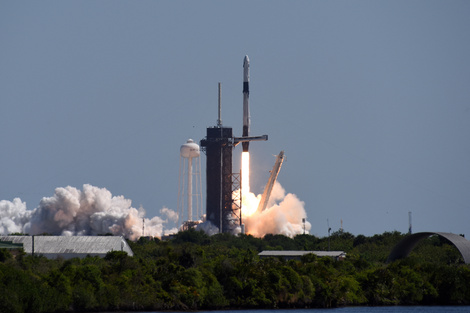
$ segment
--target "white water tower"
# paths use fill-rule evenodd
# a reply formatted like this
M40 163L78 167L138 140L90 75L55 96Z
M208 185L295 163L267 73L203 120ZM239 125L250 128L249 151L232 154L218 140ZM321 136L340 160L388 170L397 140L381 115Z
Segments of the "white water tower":
M201 179L201 173L200 148L192 139L188 139L186 143L181 146L180 151L179 187L178 190L178 225L185 224L186 222L193 223L193 213L195 213L196 219L199 220L202 215L202 202ZM196 212L192 212L194 208Z

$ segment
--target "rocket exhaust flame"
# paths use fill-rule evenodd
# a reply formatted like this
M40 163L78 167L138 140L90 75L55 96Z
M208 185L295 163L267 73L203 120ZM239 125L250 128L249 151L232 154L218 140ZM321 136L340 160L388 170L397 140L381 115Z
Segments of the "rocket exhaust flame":
M250 157L249 152L242 152L242 197L250 192L249 168Z
M250 192L250 181L249 177L250 173L250 156L249 152L242 152L242 171L241 173L242 181L241 185L242 189L242 217L244 218L252 215L257 211L257 206L253 206L254 202L253 200L257 198Z

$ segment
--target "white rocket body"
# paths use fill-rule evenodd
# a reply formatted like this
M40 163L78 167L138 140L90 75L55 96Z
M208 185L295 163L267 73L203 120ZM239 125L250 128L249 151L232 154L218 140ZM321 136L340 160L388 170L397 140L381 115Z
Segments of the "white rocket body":
M247 55L245 55L243 63L243 96L243 132L242 136L245 137L249 136L250 127L250 123L249 98L249 82L250 78L249 71L249 59ZM243 152L248 152L249 146L249 142L242 142Z

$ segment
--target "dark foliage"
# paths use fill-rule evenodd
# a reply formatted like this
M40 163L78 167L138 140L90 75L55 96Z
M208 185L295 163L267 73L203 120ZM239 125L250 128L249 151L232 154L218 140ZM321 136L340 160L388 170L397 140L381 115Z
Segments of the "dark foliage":
M292 239L281 235L268 235L261 239L248 235L236 236L221 234L210 237L200 232L189 230L178 234L171 240L165 241L149 238L142 238L136 242L129 242L135 254L133 258L120 251L111 252L104 258L93 257L65 260L61 259L49 260L40 256L27 256L21 253L13 254L6 250L0 250L0 312L144 311L243 308L286 308L331 307L350 305L421 305L470 304L470 268L463 264L460 254L450 243L437 237L421 241L408 258L389 264L384 263L393 246L406 235L396 232L388 232L370 237L342 232L333 232L329 238L319 238L309 235L299 235ZM259 258L258 253L265 249L288 250L327 250L329 244L332 250L344 250L348 255L344 262L309 254L298 260L286 260L279 258Z

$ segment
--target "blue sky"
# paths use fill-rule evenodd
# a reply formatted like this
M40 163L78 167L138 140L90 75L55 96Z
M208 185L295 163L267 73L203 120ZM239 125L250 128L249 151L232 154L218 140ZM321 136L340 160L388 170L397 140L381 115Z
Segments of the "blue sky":
M217 125L217 83L222 82L222 117L224 126L233 126L235 134L242 135L242 63L246 53L251 62L250 106L252 135L269 134L269 141L251 143L252 190L261 193L275 159L273 155L284 149L287 157L278 178L284 188L304 202L313 235L327 235L327 218L334 231L338 229L342 219L344 229L352 233L369 235L395 230L406 232L408 228L408 211L413 213L413 231L444 231L469 234L470 204L470 3L465 1L66 1L5 1L0 3L0 112L2 119L0 126L0 200L22 199L33 210L42 198L52 196L56 187L94 185L131 199L134 207L142 206L152 218L163 206L176 210L180 145L190 138L199 141L204 137L206 127ZM233 159L238 160L241 149L236 147Z

